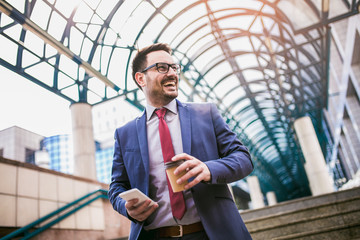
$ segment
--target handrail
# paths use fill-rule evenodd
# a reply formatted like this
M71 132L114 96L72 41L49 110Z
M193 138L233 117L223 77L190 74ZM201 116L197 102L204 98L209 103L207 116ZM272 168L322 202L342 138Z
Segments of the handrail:
M88 205L94 201L100 198L108 199L107 190L102 189L98 189L85 195L74 201L54 211L23 227L7 235L0 239L1 240L9 240L15 237L19 237L19 235L25 234L25 236L20 239L24 240L29 239L42 232L64 219L82 208ZM68 212L60 216L54 220L35 230L33 232L27 233L30 229L56 215L64 211L78 203L98 193L102 193L90 199Z

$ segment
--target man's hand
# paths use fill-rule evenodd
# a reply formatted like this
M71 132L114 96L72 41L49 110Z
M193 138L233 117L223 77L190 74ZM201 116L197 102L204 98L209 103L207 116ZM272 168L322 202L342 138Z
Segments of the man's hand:
M179 174L184 171L188 172L183 176L177 180L177 183L180 184L184 182L189 180L190 178L195 177L192 181L185 185L185 189L189 189L197 184L202 181L206 182L211 181L211 174L208 168L205 163L192 156L185 153L182 153L175 156L171 159L172 161L185 160L185 162L180 165L174 172L175 175Z
M145 220L158 208L158 204L157 203L153 204L150 208L149 206L151 202L150 200L147 200L140 204L135 207L135 206L138 202L138 199L136 198L134 199L132 199L126 202L125 207L127 210L129 216L138 221L141 222Z

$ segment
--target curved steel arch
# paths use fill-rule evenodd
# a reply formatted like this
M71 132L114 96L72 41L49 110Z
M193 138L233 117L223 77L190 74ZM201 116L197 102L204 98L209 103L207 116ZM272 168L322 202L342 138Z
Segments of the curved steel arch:
M11 44L16 44L16 63L0 57L0 64L16 72L71 102L81 101L96 104L121 96L138 108L143 109L144 100L129 76L130 62L139 44L163 41L167 39L174 51L175 57L184 67L180 83L180 97L186 100L211 101L217 104L228 124L249 148L254 158L255 168L254 174L259 177L263 192L275 191L279 200L283 200L308 195L309 189L302 165L304 161L292 124L297 118L304 115L311 115L317 133L321 139L325 139L322 127L322 110L326 105L328 42L331 34L323 28L306 27L310 30L301 32L283 10L281 4L287 0L268 1L264 0L252 0L256 7L247 7L243 2L226 0L227 8L217 1L200 0L176 1L165 0L159 3L149 0L127 1L123 0L112 3L111 8L107 1L97 0L88 3L82 0L65 14L57 1L53 3L42 0L23 0L23 5L11 6L5 0L0 0L1 16L8 16L14 21L3 22L5 18L1 18L0 36ZM304 5L320 19L314 26L321 27L332 21L309 0ZM40 32L43 50L39 52L32 46L27 44L28 31L35 32ZM50 83L38 76L35 70L44 64L52 69L53 77ZM41 22L31 13L42 6L49 12L45 27L41 28ZM66 22L66 26L60 29L61 37L56 39L51 29L55 16ZM347 4L349 11L336 17L358 13L359 0ZM76 15L84 10L88 11L89 20L82 22L77 20ZM251 66L244 66L240 59L244 56L255 59ZM64 55L75 65L76 72L64 65ZM158 22L155 36L150 39L145 39L146 33L154 30L153 25ZM111 63L120 59L123 62L118 73ZM148 10L147 18L143 19L138 10L145 6ZM241 44L245 41L249 45L246 49L236 48L233 43ZM19 23L24 27L18 34L11 32ZM133 36L127 38L126 34L131 32L133 26L138 29ZM194 9L200 10L196 16L186 15ZM179 26L175 24L179 19L185 22ZM239 19L248 21L244 25L240 25ZM28 55L33 56L35 60L26 59ZM142 19L133 25L133 19ZM212 71L219 72L214 79ZM206 61L203 67L197 62ZM121 27L114 24L120 20ZM76 35L80 35L81 39L75 39ZM265 129L256 131L259 126ZM215 49L221 49L215 55ZM129 32L122 32L127 27ZM23 62L30 62L26 67ZM254 131L250 138L249 131ZM247 121L249 115L252 119Z
M204 73L203 71L203 76L199 77L195 83L196 86L203 77L206 77L206 73L212 69L211 65ZM197 55L195 59L191 59L194 61L196 60L196 58L200 57L202 53L203 53L207 50L216 45L216 44L213 43L212 45L210 44L209 44L207 49L203 50L203 52ZM281 151L279 150L277 145L276 142L277 141L271 140L274 144L276 149L277 148L278 149L277 151L279 155L282 155ZM271 129L267 127L266 128L266 124L263 120L263 126L264 124L266 129L267 128L268 132L272 132L268 130ZM265 118L262 116L261 118L261 114L259 110L258 113L257 111L259 117L260 114L260 119ZM213 67L217 65L214 62ZM255 105L253 101L252 105ZM249 94L246 95L249 97ZM221 61L223 61L222 59ZM234 70L233 72L235 72ZM271 137L269 138L271 139ZM289 170L288 172L290 172ZM255 110L256 112L256 109Z

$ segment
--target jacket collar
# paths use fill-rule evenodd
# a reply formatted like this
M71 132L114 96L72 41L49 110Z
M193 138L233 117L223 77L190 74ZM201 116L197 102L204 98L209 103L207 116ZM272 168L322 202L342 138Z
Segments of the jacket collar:
M191 154L191 120L190 109L187 103L182 103L176 99L177 103L180 121L181 129L182 140L183 146L183 152L189 154Z
M150 185L149 184L149 156L147 136L147 130L146 126L147 116L146 109L142 115L136 120L136 126L137 134L141 156L144 165L145 171L145 179L144 179L146 186ZM188 104L179 102L181 101L176 100L177 106L177 111L179 115L180 120L182 140L183 146L183 152L191 155L191 119L190 110ZM149 194L146 191L145 194ZM148 188L145 190L148 191Z
M173 113L176 114L178 114L177 105L177 101L174 99L168 104L164 106L163 107L167 109ZM146 118L148 122L151 118L153 114L158 108L156 108L148 104L147 103L145 110L146 108Z

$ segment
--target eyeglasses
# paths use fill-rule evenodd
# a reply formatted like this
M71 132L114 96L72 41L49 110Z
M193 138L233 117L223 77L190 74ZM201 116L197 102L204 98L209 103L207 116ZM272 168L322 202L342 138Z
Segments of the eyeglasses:
M175 73L179 75L180 74L181 68L180 64L173 64L163 63L159 62L161 63L156 63L149 66L140 72L143 73L150 69L154 67L156 67L156 70L160 73L164 74L168 73L170 66L175 72Z

